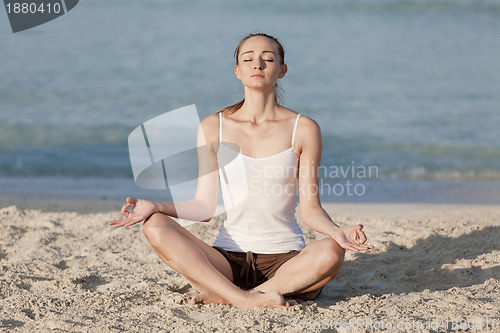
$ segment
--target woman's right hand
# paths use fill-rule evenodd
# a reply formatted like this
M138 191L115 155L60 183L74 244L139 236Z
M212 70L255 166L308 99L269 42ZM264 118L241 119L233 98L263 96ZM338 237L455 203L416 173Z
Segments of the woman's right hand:
M128 227L133 225L144 220L153 214L160 211L154 202L146 200L132 198L128 197L126 200L126 204L124 204L121 210L121 214L125 217L121 219L112 221L109 224L114 226L115 228L120 227ZM132 211L127 211L130 206L132 207Z

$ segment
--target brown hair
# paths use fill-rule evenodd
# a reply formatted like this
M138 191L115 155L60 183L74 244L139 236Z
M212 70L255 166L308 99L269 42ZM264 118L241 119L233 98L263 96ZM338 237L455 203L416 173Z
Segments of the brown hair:
M285 64L284 63L285 54L284 49L282 45L276 37L263 33L250 33L240 40L234 52L234 56L237 66L238 62L238 58L240 49L244 42L250 38L254 37L259 36L265 37L271 39L275 44L278 50L281 65ZM227 107L226 107L216 113L222 112L225 114L230 114L234 113L240 109L244 103L245 99L244 98L239 102ZM277 93L275 99L276 103L280 104L283 99L281 94ZM282 90L277 83L276 84L276 88Z

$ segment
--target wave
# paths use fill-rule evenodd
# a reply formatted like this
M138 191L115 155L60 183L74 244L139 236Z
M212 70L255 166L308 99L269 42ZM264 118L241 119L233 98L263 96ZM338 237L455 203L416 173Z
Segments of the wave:
M129 134L132 128L121 127L117 126L107 126L85 127L73 125L60 126L50 125L14 125L8 126L4 125L0 125L0 149L15 148L54 147L60 147L78 145L106 145L121 144L126 141Z
M500 180L500 149L494 146L476 145L471 145L458 142L437 144L407 143L388 142L371 138L343 138L326 135L323 156L323 164L328 167L337 166L361 166L368 167L372 166L378 168L378 178L383 179L416 180Z
M131 177L131 170L127 143L131 128L120 126L97 126L93 127L25 125L9 126L1 125L0 130L0 175L13 176L58 176L62 175L80 177L88 176L103 177ZM350 168L373 166L377 171L376 179L423 180L500 180L500 148L493 145L469 144L461 142L435 143L403 142L395 142L369 137L342 137L325 133L323 140L323 152L322 165L327 171L327 177L331 178L335 170L340 171ZM339 178L356 178L349 173ZM170 144L175 146L176 142Z

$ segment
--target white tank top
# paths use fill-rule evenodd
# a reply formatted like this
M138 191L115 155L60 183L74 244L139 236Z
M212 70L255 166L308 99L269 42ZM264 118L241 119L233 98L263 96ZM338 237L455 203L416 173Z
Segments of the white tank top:
M222 141L222 113L219 113L220 123L218 156L219 172L222 195L227 216L220 228L214 246L220 247L228 251L245 252L249 251L263 254L282 253L294 250L301 250L305 247L301 229L296 222L295 213L297 204L298 158L294 147L295 135L300 114L298 114L296 119L290 148L274 155L263 158L253 158L236 151Z

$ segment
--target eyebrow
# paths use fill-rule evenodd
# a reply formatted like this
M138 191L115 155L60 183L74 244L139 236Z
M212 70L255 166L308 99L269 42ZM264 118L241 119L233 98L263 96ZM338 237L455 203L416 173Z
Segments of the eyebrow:
M248 53L252 53L255 51L245 51L247 52L243 52L240 56L244 56L243 55ZM275 52L273 51L264 51L261 53L270 53L275 54Z

